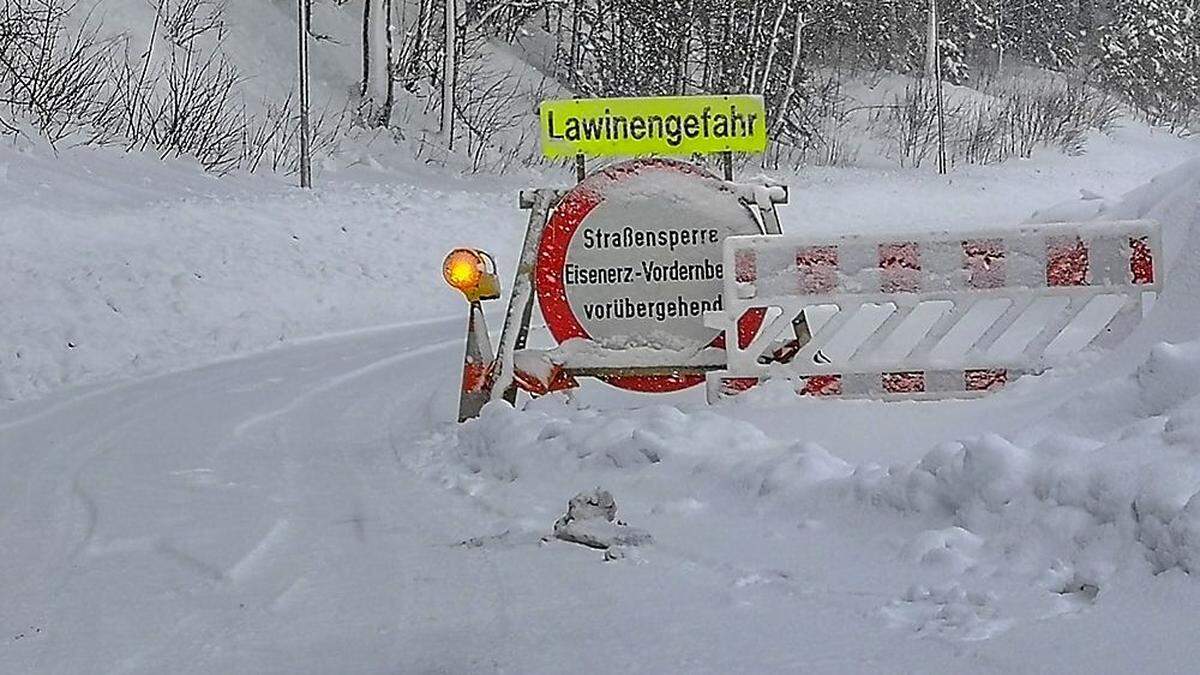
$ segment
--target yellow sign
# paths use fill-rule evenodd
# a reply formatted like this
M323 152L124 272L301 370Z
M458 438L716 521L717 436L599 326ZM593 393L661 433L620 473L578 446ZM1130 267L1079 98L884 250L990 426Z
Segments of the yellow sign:
M761 95L726 95L722 96L702 96L559 100L541 102L540 110L542 151L547 158L562 158L582 154L593 156L693 155L729 151L755 153L764 151L767 141L765 108Z

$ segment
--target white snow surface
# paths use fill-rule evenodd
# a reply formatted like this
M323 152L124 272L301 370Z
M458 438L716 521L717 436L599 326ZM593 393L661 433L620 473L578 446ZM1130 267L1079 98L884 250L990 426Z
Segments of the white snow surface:
M480 241L495 242L493 253L512 261L524 220L515 204L518 181L466 181L447 176L429 178L409 170L401 180L365 180L340 189L296 190L277 178L253 177L224 180L205 174L184 161L163 165L155 156L129 155L118 149L61 152L20 140L17 146L0 143L0 282L6 291L0 314L0 400L29 397L69 385L196 364L316 335L452 313L460 304L441 279L441 255L455 246Z
M782 212L785 230L972 228L1081 217L1076 201L1105 219L1152 218L1162 222L1169 259L1164 291L1147 320L1121 348L1079 368L1022 380L998 395L975 401L890 403L796 399L768 386L709 409L698 392L637 398L599 385L510 407L492 402L477 421L453 425L465 312L437 275L444 250L461 243L490 247L510 274L523 228L514 193L527 179L466 179L418 170L339 167L332 182L308 195L272 179L210 179L185 166L109 151L0 147L0 278L10 292L0 310L0 370L10 399L0 416L0 672L245 673L573 672L1050 673L1193 672L1198 658L1200 542L1200 193L1198 145L1133 127L1093 142L1083 158L1049 156L950 175L822 169L791 178L793 204ZM546 537L574 494L599 487L613 493L622 519L648 532L654 541L614 556Z

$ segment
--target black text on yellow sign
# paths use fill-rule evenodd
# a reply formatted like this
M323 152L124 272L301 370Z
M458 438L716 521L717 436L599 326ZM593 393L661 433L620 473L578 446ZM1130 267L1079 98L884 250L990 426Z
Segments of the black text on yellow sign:
M547 158L561 158L582 154L590 156L686 156L729 151L755 153L765 150L767 139L767 120L762 96L753 95L555 100L542 102L540 108L542 151Z

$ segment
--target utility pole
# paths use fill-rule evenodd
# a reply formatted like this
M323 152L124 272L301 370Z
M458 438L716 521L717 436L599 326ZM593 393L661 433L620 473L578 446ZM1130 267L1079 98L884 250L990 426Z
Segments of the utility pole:
M300 188L312 188L311 174L309 88L309 52L308 47L310 16L310 0L297 0L298 5L299 43L299 65L298 69L299 85L299 132L300 154L299 160L300 180Z
M454 131L455 83L457 67L457 46L456 23L457 17L456 0L445 0L445 38L443 67L442 118L441 123L443 132L446 136L449 149L453 150L454 140Z
M939 33L939 22L937 0L930 0L930 20L929 37L931 41L929 52L933 62L933 73L935 78L938 143L938 172L943 175L947 173L947 164L945 140L944 96L943 89L942 66Z

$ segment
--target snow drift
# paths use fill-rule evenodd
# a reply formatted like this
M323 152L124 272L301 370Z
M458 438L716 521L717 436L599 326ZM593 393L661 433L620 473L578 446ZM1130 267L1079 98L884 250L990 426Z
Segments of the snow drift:
M496 189L484 181L467 184L446 177L432 182L414 173L405 181L372 179L357 185L295 190L276 177L215 178L182 161L164 164L155 156L126 153L117 148L64 150L57 156L47 146L21 141L0 144L0 284L6 291L0 314L0 401L27 398L71 386L152 373L260 350L317 335L433 317L459 316L461 299L441 281L440 264L442 253L467 241L494 241L493 253L510 262L513 237L494 237L494 231L517 232L523 215L509 204L515 182Z

